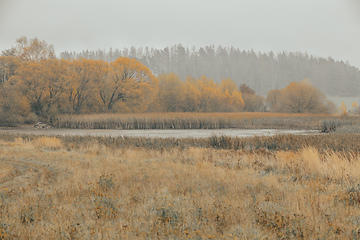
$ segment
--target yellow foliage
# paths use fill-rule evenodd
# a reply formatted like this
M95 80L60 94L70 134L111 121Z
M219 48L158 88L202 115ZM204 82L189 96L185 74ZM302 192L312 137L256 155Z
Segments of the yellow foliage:
M14 76L17 69L21 64L21 62L20 58L11 56L0 56L0 83L3 82L5 82L9 80L11 76Z
M352 110L353 112L357 112L359 108L358 104L355 102L353 102L352 105Z
M285 89L279 90L271 90L268 95L266 101L271 111L278 112L305 113L327 113L332 110L328 108L331 105L326 99L325 95L318 89L311 85L310 79L306 79L303 81L298 83L296 82L291 82Z
M347 107L345 103L343 101L342 103L339 107L339 110L341 114L345 115L347 112Z
M22 116L27 116L29 113L30 115L31 107L26 97L22 96L20 101L19 102L19 109Z
M126 103L130 107L136 102L138 107L140 102L142 102L143 109L146 109L155 96L158 86L158 80L145 65L134 59L123 57L121 57L110 63L110 70L106 79L103 79L100 85L99 93L105 109L108 110L112 110L115 104L121 101Z
M26 115L31 111L37 115L51 119L57 114L64 113L137 112L153 111L214 112L232 112L241 111L244 106L244 101L241 93L238 89L235 82L230 79L225 79L218 83L203 76L199 79L187 78L184 83L176 74L164 74L156 78L147 67L137 60L124 57L121 57L110 63L100 60L80 59L76 60L40 59L36 61L25 61L21 62L15 73L9 80L9 85L19 97L22 115Z
M176 74L170 73L172 74L163 74L159 76L159 91L157 95L156 102L152 104L159 106L162 111L169 112L179 111L186 112L194 112L198 111L203 112L229 112L240 111L244 105L241 93L237 88L236 83L230 79L225 79L219 84L215 83L214 81L203 76L199 79L195 79L188 77L183 83Z

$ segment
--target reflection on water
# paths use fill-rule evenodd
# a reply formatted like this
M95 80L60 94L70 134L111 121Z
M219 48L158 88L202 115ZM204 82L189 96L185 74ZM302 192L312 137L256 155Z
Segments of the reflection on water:
M24 134L47 135L67 135L88 136L86 135L95 136L120 137L118 136L134 137L166 138L208 138L206 137L225 135L223 136L238 137L263 136L270 136L282 134L291 134L302 135L317 134L320 132L316 130L289 130L267 129L203 129L183 130L179 129L173 130L123 130L97 129L31 129L29 128L25 129L18 128L20 129L14 129L0 130L2 132L7 132Z

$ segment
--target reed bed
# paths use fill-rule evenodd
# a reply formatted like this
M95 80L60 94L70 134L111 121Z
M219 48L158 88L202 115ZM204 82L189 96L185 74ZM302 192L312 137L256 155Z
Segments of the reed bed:
M51 125L60 128L95 129L184 129L215 129L230 128L251 129L258 128L297 129L321 129L321 121L328 118L337 118L333 115L319 114L296 114L274 113L259 112L257 113L242 112L238 113L153 113L131 114L106 114L84 115L61 115L55 118Z
M272 151L244 149L236 150L221 146L211 146L210 141L171 140L182 144L177 147L160 147L155 149L148 145L136 146L137 143L164 140L134 139L122 147L130 139L28 136L0 135L0 239L223 239L360 239L360 223L360 158L356 154L345 156L342 151L327 150L319 151L315 142L294 150L287 149ZM282 142L290 141L296 144L303 136L282 137ZM338 144L327 139L323 141L334 145ZM259 142L259 138L251 138L254 143ZM280 140L270 136L269 141ZM202 148L195 144L205 144Z
M321 130L322 132L326 132L351 133L360 133L360 120L359 115L354 115L352 116L343 117L337 118L332 118L326 119L321 122Z
M187 149L192 147L199 148L222 149L249 151L267 151L271 152L278 151L297 151L305 147L311 147L317 149L319 152L328 151L342 152L348 154L360 154L360 134L324 133L323 134L305 135L291 135L259 136L242 138L236 138L225 136L213 136L209 138L201 138L197 139L191 138L157 138L135 137L107 137L85 136L56 136L62 143L66 149L80 149L84 147L90 147L94 145L99 145L104 146L110 149L118 149L141 148L158 150L167 149L165 150L178 149ZM0 133L0 139L7 141L14 141L18 138L33 142L37 140L43 136L20 134Z

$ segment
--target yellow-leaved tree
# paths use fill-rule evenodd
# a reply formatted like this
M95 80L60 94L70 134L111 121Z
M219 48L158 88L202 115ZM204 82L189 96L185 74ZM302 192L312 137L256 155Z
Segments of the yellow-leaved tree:
M19 57L23 60L31 60L38 61L46 59L55 59L56 57L54 47L53 45L46 43L43 39L42 41L37 38L30 39L26 39L28 38L24 36L19 38L16 41L16 46L9 50L8 52L12 52L14 55Z
M352 105L352 112L358 112L359 108L358 104L355 102L353 102Z
M50 70L43 65L39 62L31 61L27 61L29 62L24 62L22 66L17 69L17 74L10 78L9 81L11 85L14 85L14 90L18 91L18 94L26 97L31 107L32 111L38 115L42 115L46 114L46 100L49 96L48 95L48 78L51 74Z
M239 87L240 92L241 90L242 97L244 101L245 106L244 107L244 111L251 112L260 112L265 111L265 107L264 102L265 101L264 97L256 95L254 90L247 85L245 84L241 84Z
M282 97L285 90L283 88L282 90L276 89L272 89L274 90L270 90L266 98L265 102L269 110L273 112L282 112L282 108L281 110L282 104Z
M346 102L342 102L342 103L339 107L339 111L342 115L346 115L347 113L347 107L345 103Z
M83 59L73 60L71 64L71 75L69 79L68 84L69 88L67 93L71 108L75 113L94 112L99 112L101 105L101 100L99 97L98 92L100 91L100 87L108 76L110 70L109 65L106 61L99 60Z
M312 85L310 81L307 79L301 82L291 82L285 89L279 90L274 90L270 91L267 97L266 101L271 111L276 112L303 113L329 113L334 111L334 104L326 99L325 95L318 89Z
M180 103L182 94L182 89L183 83L179 76L178 76L173 73L169 73L171 74L162 74L158 77L159 81L159 89L158 93L156 97L156 101L158 104L159 111L168 112L172 112L181 111L180 107Z
M222 95L222 91L218 85L211 79L209 79L205 76L202 76L201 78L197 80L196 84L196 88L199 89L200 93L199 104L199 110L202 112L216 112L222 107L222 103L221 99Z
M105 111L132 111L141 112L146 110L156 94L158 87L158 80L147 67L137 60L125 57L121 57L110 63L110 70L106 78L102 79L99 90L99 95L102 101L103 105Z
M180 98L180 109L184 112L194 112L199 111L199 102L201 94L200 90L196 87L196 80L190 77L188 77L185 81L185 83L181 85Z
M224 100L224 111L228 111L235 112L241 111L245 105L244 102L242 94L238 89L236 83L229 78L227 79L223 79L221 82L220 86L224 96L223 98Z
M68 91L69 71L69 62L65 60L49 59L37 61L24 61L21 67L18 68L15 75L9 79L10 84L14 86L13 91L17 91L19 95L25 96L30 105L32 110L35 114L44 118L50 119L59 113L64 113L67 111L66 106L67 99L66 95Z
M17 69L21 64L21 62L20 58L12 56L0 56L0 83L2 83L8 81L11 76L14 76Z
M0 126L14 126L19 123L22 123L30 114L30 106L28 101L23 95L19 95L16 91L14 91L13 87L8 81L0 85Z
M69 68L69 61L62 59L63 60L51 59L46 59L38 62L47 69L42 79L46 82L43 83L46 84L44 99L44 110L46 114L46 117L50 119L59 113L65 113L67 110L66 105L69 80L71 80Z

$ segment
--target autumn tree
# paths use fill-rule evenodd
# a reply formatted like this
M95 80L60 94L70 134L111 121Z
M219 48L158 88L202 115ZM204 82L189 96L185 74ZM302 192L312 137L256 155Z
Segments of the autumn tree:
M283 96L284 89L282 90L276 89L272 89L274 90L270 90L267 96L265 101L266 105L270 111L275 112L281 112L282 109L281 108L282 94Z
M287 112L300 113L306 113L304 112L315 113L321 111L320 109L325 96L317 89L305 82L295 83L297 82L291 82L285 89L283 97L283 101L282 103L285 108Z
M333 111L328 107L332 105L326 98L324 94L318 89L311 85L311 83L307 80L298 83L294 82L290 83L285 89L281 90L276 90L270 91L267 97L267 102L269 105L271 111L285 112L294 113L327 113Z
M35 61L25 61L21 67L19 67L14 76L10 78L8 82L13 85L13 91L16 91L20 95L25 97L29 103L33 112L43 118L52 119L56 114L66 112L65 103L66 103L65 94L67 90L66 82L68 78L68 64L66 60L46 59L47 60Z
M353 102L352 105L352 112L358 112L359 108L358 104L355 102Z
M13 126L20 123L23 123L26 118L30 115L30 107L29 103L25 97L21 95L17 94L17 92L13 90L13 86L8 82L3 83L5 84L0 85L0 126Z
M123 57L121 57L110 63L110 70L108 76L102 80L100 85L99 94L102 101L103 105L107 111L113 111L115 106L120 103L120 108L124 108L143 111L148 107L156 93L158 86L158 80L145 65L134 59Z
M45 66L38 62L29 61L25 63L17 69L17 74L9 79L9 81L14 87L17 92L23 96L25 96L30 104L33 112L38 115L45 114L44 109L46 105L44 100L48 97L47 95L47 91L48 77L51 73Z
M220 100L222 93L221 89L216 85L212 79L209 79L204 76L201 77L201 78L196 81L196 88L199 89L200 93L199 102L199 110L202 112L216 112L217 110L218 109L222 107L222 101Z
M232 79L228 78L229 79L223 79L220 84L220 87L223 93L225 101L224 111L236 112L241 111L242 111L244 106L244 102L243 97L241 91L238 90L236 84Z
M339 107L339 112L344 115L348 114L347 113L347 107L345 103L346 102L342 102L342 103Z
M53 59L46 59L38 62L47 69L46 75L44 77L46 87L45 90L44 103L45 107L44 112L48 118L52 118L55 115L59 113L67 113L67 94L69 91L69 81L72 80L70 71L69 70L70 62L63 59L61 60Z
M45 42L44 40L42 41L37 38L30 39L26 39L28 38L24 36L17 39L15 47L3 51L3 55L5 55L10 56L8 55L16 56L20 57L23 60L32 60L37 61L47 59L52 59L56 58L54 47L54 46Z
M180 80L179 76L172 74L163 74L159 76L159 91L155 100L151 105L156 107L150 108L150 111L159 111L172 112L176 111L185 112L230 112L241 111L244 105L241 93L237 88L236 83L230 79L226 79L222 80L221 84L214 83L212 79L209 79L204 76L199 79L195 79L188 77L184 82Z
M239 86L239 90L240 90L242 94L253 94L251 95L255 94L255 90L251 88L247 85L244 83Z
M182 84L180 92L180 107L181 111L186 112L196 112L200 111L199 106L200 98L201 94L200 90L196 87L196 80L191 77L189 77L185 80L184 84Z
M255 92L255 90L251 88L247 85L246 84L242 84L239 86L239 90L241 91L245 106L244 107L244 111L251 112L256 112L265 111L265 107L264 102L265 101L264 97L256 95Z
M0 56L0 83L6 82L12 76L14 76L17 69L21 64L21 62L20 58L12 56Z
M214 83L213 79L209 79L204 76L197 80L195 86L199 91L199 102L198 107L199 111L206 112L232 112L241 111L244 105L241 93L237 88L235 83L230 79L226 79L222 80L221 84Z
M67 92L70 105L72 110L76 113L91 112L95 112L99 111L100 105L100 98L98 98L99 87L103 82L108 75L109 69L109 65L105 61L99 60L80 59L72 61L70 65L71 69L71 80L68 81L68 92Z
M163 74L158 77L159 81L159 90L156 99L158 103L160 112L161 111L168 112L172 112L181 111L180 109L181 96L183 93L183 88L182 90L183 83L180 78L180 77L172 73L168 74Z

